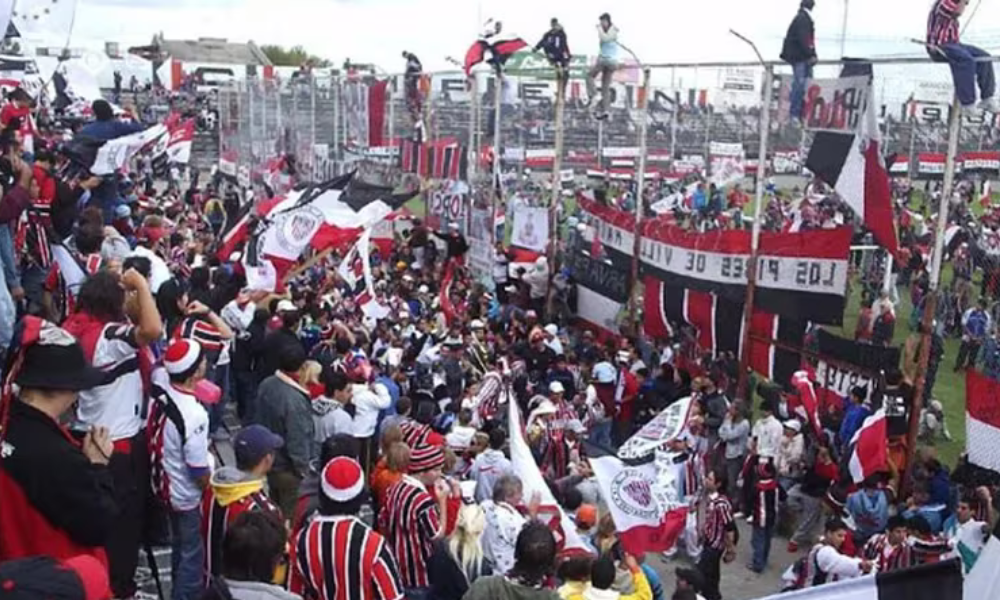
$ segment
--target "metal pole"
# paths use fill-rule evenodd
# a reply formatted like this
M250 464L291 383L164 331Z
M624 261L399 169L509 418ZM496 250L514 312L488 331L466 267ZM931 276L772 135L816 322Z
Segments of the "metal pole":
M766 178L768 139L770 124L770 114L773 91L773 67L765 66L763 107L760 122L760 135L758 168L755 191L754 217L752 227L750 267L747 274L748 280L744 312L743 339L741 345L741 365L737 396L744 399L748 390L748 370L750 359L750 333L758 268L758 254Z
M919 429L920 415L932 345L932 333L939 296L939 289L944 251L944 239L948 221L948 210L953 189L955 174L955 163L962 120L962 108L956 96L953 102L949 127L948 151L946 157L943 186L938 208L938 219L935 234L935 242L929 277L929 285L921 325L922 340L920 345L919 366L914 384L914 395L910 407L909 427L906 446L908 459L904 478L902 482L904 491L908 488L912 473L917 434Z
M496 239L496 232L497 228L495 223L497 207L500 200L503 200L499 197L502 192L500 183L501 171L500 173L501 153L501 133L500 129L501 125L502 91L502 73L497 70L495 74L494 123L493 155L492 176L493 180L492 185L494 189L491 206L493 227L493 239L494 245L499 241L505 241Z
M280 86L276 86L276 130L279 137L279 147L287 152L289 149L284 147L284 142L285 138L283 124L284 119L283 118L281 91ZM294 123L294 117L293 119L293 125Z
M255 81L249 78L247 82L248 98L249 128L249 149L247 159L252 159L254 151L254 142L256 137L254 111L254 99Z
M849 0L844 0L843 18L841 32L841 44L840 53L841 57L846 56L846 38L848 26L849 6Z
M476 136L478 119L477 118L479 107L478 78L474 75L469 79L470 89L470 104L468 150L469 155L468 162L468 178L471 190L473 183L475 182L479 159L479 149L476 143Z
M313 181L317 180L322 177L317 171L318 163L316 155L317 127L316 119L317 99L316 77L314 73L310 71L309 75L310 85L310 134L311 138L308 153L311 158L311 162L313 166Z
M642 84L638 105L639 119L639 153L636 164L636 197L634 238L632 262L632 277L633 295L639 291L638 279L639 275L639 258L641 246L640 224L643 216L644 208L644 195L648 140L648 100L651 72L650 68L644 68ZM639 329L639 316L638 303L634 295L631 299L629 310L633 324L633 333L637 333Z
M681 108L679 91L675 91L674 96L675 100L674 107L674 112L672 117L671 126L670 159L672 164L676 157L676 147L678 128L678 123L680 116Z
M554 132L554 155L549 219L550 223L550 234L548 258L551 272L549 291L547 298L547 313L553 315L554 286L550 283L559 269L557 262L558 256L559 233L558 213L562 198L562 184L561 177L564 140L564 127L565 89L568 78L568 72L564 73L557 69L556 73L557 81Z

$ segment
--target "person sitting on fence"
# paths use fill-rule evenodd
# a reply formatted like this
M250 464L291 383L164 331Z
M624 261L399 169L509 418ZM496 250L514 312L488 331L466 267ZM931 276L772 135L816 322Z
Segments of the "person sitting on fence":
M936 0L929 16L926 42L927 50L932 59L937 62L947 62L951 68L956 94L962 107L968 109L976 104L976 85L978 81L982 100L977 108L993 113L1000 112L994 97L995 91L995 80L993 63L988 60L979 60L989 58L989 53L975 46L960 43L959 20L968 4L968 0Z
M551 18L550 28L534 48L535 52L542 51L555 70L558 78L562 81L567 77L571 55L568 45L565 30L556 18Z

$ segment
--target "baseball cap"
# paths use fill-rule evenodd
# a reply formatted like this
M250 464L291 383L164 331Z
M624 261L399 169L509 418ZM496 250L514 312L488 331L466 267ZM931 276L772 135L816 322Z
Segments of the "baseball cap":
M267 427L255 424L243 428L235 434L233 444L234 452L239 463L244 464L256 464L268 454L284 446L284 441L282 437L271 432Z
M558 381L552 381L549 385L549 392L553 394L561 394L565 393L565 389L563 385Z
M283 312L294 312L298 310L298 307L294 303L287 299L284 299L279 301L276 307L276 312L280 313Z
M577 511L575 520L578 527L582 529L590 529L596 525L597 519L597 510L595 506L591 504L581 504Z
M616 370L609 362L602 362L595 365L593 371L593 378L599 383L605 384L614 382L616 378Z

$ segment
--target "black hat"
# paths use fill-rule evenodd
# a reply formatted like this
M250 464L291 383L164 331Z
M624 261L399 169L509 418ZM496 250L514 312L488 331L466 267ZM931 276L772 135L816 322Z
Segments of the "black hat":
M101 384L105 377L103 372L93 367L86 358L82 348L75 338L66 331L49 322L36 317L26 317L17 324L14 338L16 346L14 357L23 352L23 359L14 377L14 381L23 388L29 388L74 391L88 390Z

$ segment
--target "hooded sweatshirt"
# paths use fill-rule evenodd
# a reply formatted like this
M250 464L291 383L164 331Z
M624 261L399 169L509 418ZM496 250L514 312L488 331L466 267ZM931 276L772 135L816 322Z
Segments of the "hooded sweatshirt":
M503 576L490 576L477 579L470 587L462 600L559 600L559 595L553 590L545 588L533 587L522 585Z
M513 472L513 465L500 450L488 449L475 458L469 474L476 482L476 489L475 496L478 503L492 498L495 483L504 475Z
M219 575L221 571L221 556L222 542L229 525L240 515L246 512L265 511L281 517L280 509L271 501L263 491L264 479L242 471L234 467L222 467L212 474L209 488L204 495L202 505L202 534L205 545L206 568L212 575Z

